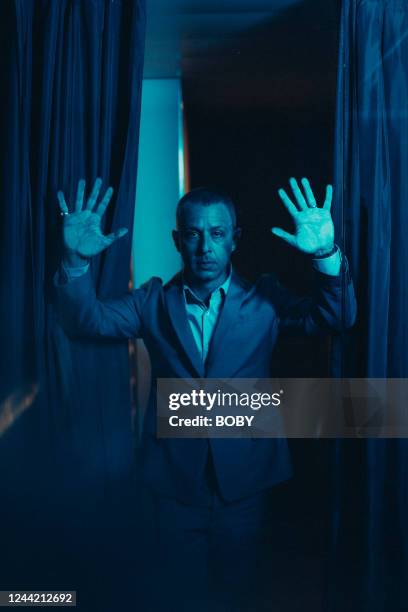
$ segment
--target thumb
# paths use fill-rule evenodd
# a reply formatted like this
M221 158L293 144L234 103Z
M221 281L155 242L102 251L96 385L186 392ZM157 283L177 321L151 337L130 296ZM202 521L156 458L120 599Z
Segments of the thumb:
M270 230L274 235L280 238L289 244L294 247L296 246L296 241L294 236L283 230L280 228L274 227Z
M120 228L120 229L107 235L105 238L109 243L110 244L126 235L128 233L128 229L126 228Z

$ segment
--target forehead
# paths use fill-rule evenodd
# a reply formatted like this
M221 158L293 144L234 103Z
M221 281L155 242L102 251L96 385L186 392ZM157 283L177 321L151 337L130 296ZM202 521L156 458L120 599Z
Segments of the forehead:
M183 227L193 226L198 228L203 227L227 226L232 224L232 220L230 212L227 206L223 203L216 203L204 206L204 205L194 203L186 206L181 210L180 221Z

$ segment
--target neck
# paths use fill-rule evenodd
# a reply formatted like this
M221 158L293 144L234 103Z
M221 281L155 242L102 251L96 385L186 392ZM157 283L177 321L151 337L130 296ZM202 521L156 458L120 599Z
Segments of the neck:
M208 281L202 281L197 279L192 278L187 271L184 271L185 279L188 285L191 289L199 298L205 302L207 300L211 293L223 284L227 278L229 274L229 270L225 270L224 273L215 279Z

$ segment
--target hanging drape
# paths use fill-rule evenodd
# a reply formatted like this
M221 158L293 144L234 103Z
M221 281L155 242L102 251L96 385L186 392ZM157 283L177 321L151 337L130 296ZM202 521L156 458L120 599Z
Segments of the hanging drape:
M353 333L341 338L333 348L333 374L339 376L390 378L408 376L408 93L408 3L404 0L343 0L340 41L335 158L335 183L338 204L334 209L337 230L350 261L358 297L358 323ZM402 610L408 608L407 570L408 536L407 470L408 448L406 440L371 440L338 442L335 449L332 568L330 610Z
M89 189L98 175L116 191L106 218L106 231L126 225L130 233L91 265L98 294L113 297L126 291L130 275L130 255L136 180L145 22L145 0L4 0L1 4L0 35L2 73L0 162L1 216L0 230L1 306L0 464L2 484L2 525L10 525L8 555L2 552L17 587L29 578L34 588L37 565L51 569L53 551L59 563L64 556L58 546L72 542L72 549L93 545L91 536L84 545L84 535L111 522L120 523L126 503L132 457L127 344L82 342L67 337L58 323L53 306L52 279L60 259L60 220L55 193L61 188L72 203L79 178L85 178ZM38 546L27 552L36 537ZM27 567L27 555L31 554L33 563Z

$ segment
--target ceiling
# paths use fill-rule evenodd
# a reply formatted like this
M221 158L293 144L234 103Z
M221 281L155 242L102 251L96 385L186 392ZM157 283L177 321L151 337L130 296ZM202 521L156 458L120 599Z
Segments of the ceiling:
M147 24L145 65L144 74L145 78L173 78L179 76L188 77L198 75L209 75L221 67L225 70L225 60L229 64L228 71L241 70L249 65L258 66L259 40L264 39L262 46L263 54L277 51L272 44L269 50L266 41L270 38L267 26L282 20L286 25L278 38L287 37L292 38L291 25L295 30L297 21L304 22L304 28L323 27L328 26L325 21L330 7L339 0L147 0ZM253 45L254 37L257 44Z

